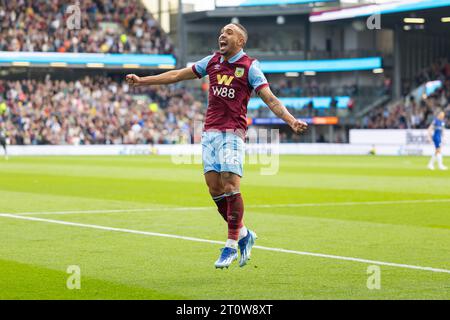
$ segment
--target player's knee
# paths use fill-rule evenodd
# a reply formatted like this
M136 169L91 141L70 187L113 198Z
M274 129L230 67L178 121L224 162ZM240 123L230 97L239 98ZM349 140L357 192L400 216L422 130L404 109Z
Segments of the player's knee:
M225 184L224 185L224 193L231 193L238 192L239 190L239 185L233 184L235 183L227 183Z
M225 192L221 189L211 189L210 187L209 192L212 197L216 197L224 194Z
M240 186L239 180L230 179L232 180L227 180L223 181L224 191L224 192L228 194L233 193L239 192Z
M230 173L224 173L226 174L222 174L222 184L224 188L225 193L232 193L238 191L239 187L239 181L238 179L234 179L233 175Z
M222 183L224 190L225 193L231 193L238 192L240 187L240 180L239 176L236 175L231 173L225 172L227 173L222 173L221 177L222 179Z
M210 195L214 197L221 195L225 193L225 191L221 184L208 184L208 187Z

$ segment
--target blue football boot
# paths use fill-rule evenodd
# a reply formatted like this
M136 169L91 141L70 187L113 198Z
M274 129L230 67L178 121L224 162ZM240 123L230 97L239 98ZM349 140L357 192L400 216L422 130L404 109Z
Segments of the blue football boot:
M223 269L224 268L228 268L234 260L236 260L238 257L237 249L227 247L221 249L221 254L219 258L215 263L215 267Z
M242 267L246 265L251 256L251 251L256 239L257 239L257 235L252 231L248 229L247 236L238 241L238 245L240 250L241 258L240 256L239 266Z

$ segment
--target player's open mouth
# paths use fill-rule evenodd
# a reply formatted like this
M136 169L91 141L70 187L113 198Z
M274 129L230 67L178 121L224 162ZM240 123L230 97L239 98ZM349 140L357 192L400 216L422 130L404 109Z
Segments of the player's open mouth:
M219 44L220 49L224 49L227 45L227 42L225 41L220 41Z

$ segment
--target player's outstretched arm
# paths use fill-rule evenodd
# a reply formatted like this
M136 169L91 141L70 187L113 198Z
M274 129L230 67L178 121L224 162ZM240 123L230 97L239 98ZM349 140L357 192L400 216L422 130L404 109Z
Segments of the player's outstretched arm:
M284 121L291 127L294 132L298 133L302 133L307 130L308 125L304 122L296 119L272 92L268 86L266 86L259 91L258 94L261 98L271 110L272 112Z
M187 80L197 79L197 77L191 68L184 68L182 69L169 71L155 76L140 77L134 74L129 74L126 76L126 80L129 84L134 86L153 85L165 85Z

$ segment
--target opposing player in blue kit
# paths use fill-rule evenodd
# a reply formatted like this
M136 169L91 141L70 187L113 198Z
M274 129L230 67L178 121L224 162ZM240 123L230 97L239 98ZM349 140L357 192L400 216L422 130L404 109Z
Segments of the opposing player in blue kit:
M443 163L442 147L443 143L444 136L445 122L445 113L441 110L428 129L429 138L434 144L435 148L435 152L432 156L428 166L431 171L435 169L434 163L437 161L440 170L449 170Z

